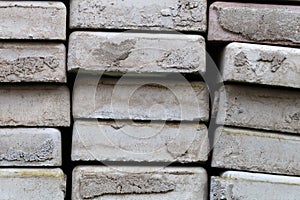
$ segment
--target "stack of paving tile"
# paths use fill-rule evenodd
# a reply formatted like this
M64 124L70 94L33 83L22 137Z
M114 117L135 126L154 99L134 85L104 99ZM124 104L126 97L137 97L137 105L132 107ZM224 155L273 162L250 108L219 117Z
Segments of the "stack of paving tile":
M208 39L212 41L234 41L225 47L220 64L225 85L220 93L217 122L227 126L217 130L215 136L215 144L212 159L212 166L219 168L256 172L260 173L240 172L226 172L219 177L212 177L211 188L211 199L257 199L259 193L259 199L298 199L300 186L300 178L275 175L267 175L267 173L300 176L300 90L300 49L295 47L300 45L300 8L296 6L221 2L217 2L211 5L209 13L210 17Z
M72 194L72 199L207 199L207 177L206 172L203 168L171 167L146 167L152 163L165 163L165 166L173 162L190 163L207 161L209 148L207 128L204 124L209 119L209 97L207 89L203 82L188 82L178 73L205 73L205 39L199 35L185 35L169 32L161 33L157 31L179 30L204 32L206 28L206 1L183 2L175 0L161 1L136 1L130 0L120 1L72 0L70 7L70 29L85 29L85 31L75 31L70 35L68 58L68 71L73 72L78 72L74 87L73 100L73 114L74 120L72 150L72 161L99 161L107 165L111 162L126 163L133 162L134 167L90 166L79 166L73 171ZM103 29L126 30L145 30L150 31L145 33L137 32L98 32ZM114 77L100 76L114 73ZM140 162L144 163L145 167L138 167Z
M66 38L66 7L60 2L49 2L0 1L0 82L0 153L0 199L57 199L64 199L66 183L64 173L58 167L62 165L61 144L61 132L54 127L70 126L70 104L69 89L65 86L66 80L65 57L66 52L65 47L62 43ZM55 167L50 169L44 167Z

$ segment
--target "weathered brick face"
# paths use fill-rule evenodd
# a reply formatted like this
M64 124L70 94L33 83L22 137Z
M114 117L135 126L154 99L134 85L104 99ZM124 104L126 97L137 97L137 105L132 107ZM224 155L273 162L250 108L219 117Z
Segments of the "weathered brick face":
M141 1L127 0L121 1L115 0L111 1L105 0L97 1L99 0L72 0L70 7L70 28L74 29L78 28L95 29L120 29L143 30L154 30L158 31L167 30L197 31L204 32L206 31L206 22L207 24L206 14L207 2L204 0L169 0L161 1L157 0L149 1Z
M113 167L115 168L107 167L95 167L78 166L73 172L73 189L72 198L75 199L118 199L129 199L150 200L155 198L170 199L178 198L183 199L206 199L207 193L206 189L207 187L207 176L205 170L201 168L182 168L170 167L166 169L149 167Z
M82 70L100 72L145 73L157 72L162 73L185 73L198 72L205 73L205 67L206 58L205 51L205 41L203 37L198 35L164 34L134 33L92 32L73 32L69 41L69 50L68 71Z
M208 39L212 41L235 41L259 43L279 44L284 45L299 46L300 42L300 24L299 20L300 16L300 8L297 6L277 5L232 3L218 2L210 5L209 20L209 30Z
M0 1L0 14L1 18L0 33L0 39L18 39L41 40L66 40L66 8L64 4L60 2L34 1L36 2L16 1Z

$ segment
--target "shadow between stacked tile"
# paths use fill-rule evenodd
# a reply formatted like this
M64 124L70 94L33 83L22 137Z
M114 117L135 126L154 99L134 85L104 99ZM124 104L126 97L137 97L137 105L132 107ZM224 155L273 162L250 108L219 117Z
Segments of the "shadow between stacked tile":
M68 67L69 73L77 73L73 94L73 116L75 122L73 128L72 161L98 161L105 165L78 166L73 170L72 199L83 199L87 198L96 199L151 199L156 198L171 199L175 196L184 199L207 199L207 178L206 171L200 167L193 168L183 167L167 167L171 162L184 163L207 162L209 150L208 133L205 123L209 120L209 95L205 83L201 81L189 81L181 74L206 73L206 61L205 40L201 35L191 34L185 35L175 31L196 31L202 34L206 29L206 1L182 2L171 0L163 3L159 1L150 2L122 1L100 1L76 0L71 2L70 11L70 28L76 30L70 36L68 58ZM116 177L116 182L109 182L110 177Z
M208 41L219 42L234 42L227 45L221 55L220 67L225 85L219 96L219 101L215 105L218 109L217 120L219 124L226 126L218 128L215 134L216 143L213 150L212 161L212 167L223 169L241 170L240 172L228 171L220 175L212 177L210 199L216 199L225 198L229 199L242 198L250 199L257 198L257 193L268 196L260 196L261 199L270 198L285 198L292 199L296 197L299 189L299 178L283 175L291 175L298 176L300 159L298 155L299 147L300 120L299 116L300 110L300 78L299 21L300 11L298 6L244 3L216 2L210 6L210 16L208 36ZM281 197L282 193L289 195ZM222 123L219 119L225 119Z
M59 167L62 163L61 146L61 131L56 128L70 126L70 98L69 91L66 85L66 49L62 42L66 39L66 8L64 4L59 2L43 2L37 1L33 2L21 1L0 1L0 8L1 23L0 28L0 80L1 84L0 89L0 167L0 186L1 198L8 199L58 199L64 199L66 187L65 175Z

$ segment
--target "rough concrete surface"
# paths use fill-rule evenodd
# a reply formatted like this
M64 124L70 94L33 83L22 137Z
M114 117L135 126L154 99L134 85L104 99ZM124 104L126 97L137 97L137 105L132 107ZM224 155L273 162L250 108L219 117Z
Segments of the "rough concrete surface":
M222 72L224 81L230 81L245 82L278 86L283 86L287 87L300 88L300 49L292 48L263 45L240 43L230 43L224 50L220 65Z
M212 167L241 170L262 172L295 175L300 175L300 138L296 136L285 135L278 133L273 133L240 129L226 128L217 128L215 135L215 142L213 150L212 163Z
M78 69L90 71L102 72L106 71L111 72L120 72L124 73L128 72L143 73L157 72L196 73L205 73L206 65L205 58L206 60L205 42L204 38L199 35L167 34L133 33L125 32L118 33L108 32L73 32L70 36L68 59L68 70L73 71Z
M21 200L19 199L28 200L63 200L65 195L66 185L66 180L64 174L62 170L57 168L55 169L45 169L41 168L39 169L5 168L0 168L0 189L1 199L6 200Z
M38 85L33 86L25 85L19 86L21 85L5 85L7 86L2 85L0 88L0 126L70 126L70 98L69 89L65 86L60 86Z
M64 4L60 2L29 1L0 1L0 39L25 39L36 40L34 39L43 40L66 40L66 8Z
M206 0L168 0L162 1L158 0L146 1L122 0L123 1L113 0L72 0L70 6L70 28L76 28L101 29L131 29L154 30L184 30L205 32L207 24L206 11L207 5Z
M245 200L264 199L281 200L283 199L294 200L298 199L300 194L300 177L294 177L275 175L271 175L255 173L237 172L229 171L224 173L219 177L213 176L211 180L211 186L210 199L213 200L224 200L222 199L231 200L241 199Z
M101 121L86 121L76 120L73 129L72 156L72 160L76 161L80 160L85 161L126 161L149 162L173 162L175 161L185 163L190 162L207 161L209 152L209 147L208 134L206 126L195 123L158 123L160 122L146 123L139 122L133 124L129 122L119 121Z
M61 134L59 130L50 128L2 128L0 131L0 166L60 166L62 162L61 147Z
M252 86L232 85L228 85L222 88L219 96L220 101L216 105L218 110L217 117L217 123L231 126L252 128L292 133L300 133L300 92L296 91L289 91L284 89L270 88L264 88Z
M66 50L64 44L50 43L7 43L2 42L0 45L0 81L3 82L66 82Z
M300 46L300 7L298 6L279 5L261 4L237 3L223 2L215 2L210 6L209 17L209 23L208 40L213 41L241 41L262 43L281 44L283 45Z
M175 121L182 120L207 121L209 116L209 96L207 88L203 82L194 82L190 83L185 80L169 80L164 78L153 78L149 79L135 78L123 76L120 80L115 79L103 78L99 81L100 78L96 76L77 76L73 92L73 118L90 118L113 119L155 120L166 120ZM180 76L178 78L184 78Z
M100 200L153 200L162 199L167 200L182 199L191 200L197 199L201 200L207 199L207 175L205 169L198 167L191 167L187 168L181 167L169 167L165 168L147 167L120 167L86 166L80 166L75 168L73 172L72 189L72 199L75 200L85 199Z

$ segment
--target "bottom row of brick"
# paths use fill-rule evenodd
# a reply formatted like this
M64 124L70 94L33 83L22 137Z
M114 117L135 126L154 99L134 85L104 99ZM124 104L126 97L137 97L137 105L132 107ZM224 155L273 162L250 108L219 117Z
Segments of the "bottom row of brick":
M210 182L210 196L208 191L209 183L206 171L200 167L147 167L93 166L78 166L73 170L72 189L72 199L113 199L117 200L132 199L141 199L145 200L158 199L207 199L209 195L211 199L256 199L258 194L260 194L260 199L293 199L300 194L300 177L295 177L255 173L232 171L228 171L218 176L212 176ZM64 199L66 190L66 177L61 169L57 168L50 169L2 168L0 171L0 187L1 199L18 199L21 197L24 199Z

